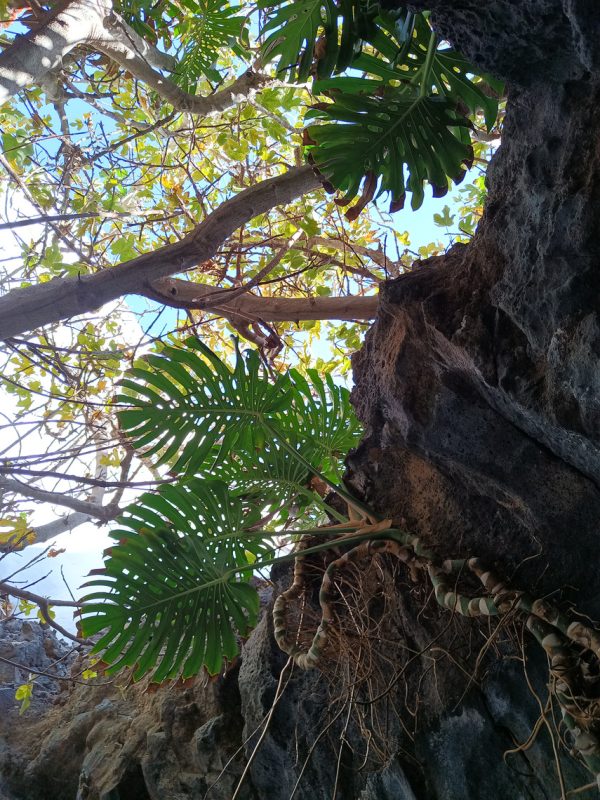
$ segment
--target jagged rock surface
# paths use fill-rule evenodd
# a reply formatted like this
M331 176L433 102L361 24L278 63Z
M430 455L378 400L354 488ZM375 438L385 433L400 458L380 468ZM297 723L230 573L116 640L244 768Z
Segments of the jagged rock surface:
M383 287L380 313L354 363L354 403L368 433L350 462L350 484L383 516L400 520L444 557L479 556L516 587L570 602L597 619L600 611L599 539L600 535L600 226L600 187L598 34L600 25L596 4L549 0L545 2L427 2L438 30L489 70L512 81L502 143L488 173L489 194L484 217L472 242L426 262ZM451 675L457 669L448 663L436 694L426 679L419 690L434 701L423 722L430 733L415 746L421 755L431 751L432 744L447 755L451 786L439 784L421 764L419 775L426 783L425 798L538 796L502 763L499 728L519 742L515 719L503 722L498 706L489 703L490 677L457 707ZM551 761L533 771L539 797L559 796L551 784ZM502 664L491 667L498 675L496 699L515 689ZM408 609L405 624L412 637L423 631L422 620ZM523 718L532 729L537 711L523 706ZM473 755L487 770L473 781ZM481 722L488 711L496 722L491 728ZM430 639L442 630L441 621L430 628ZM417 673L425 673L428 661L422 657ZM575 777L566 781L568 790L579 786ZM459 792L458 774L466 781Z
M16 688L29 680L29 669L20 669L18 665L24 665L40 672L48 672L49 675L37 674L34 679L35 691L32 697L32 711L42 710L60 693L61 683L48 676L55 675L59 678L69 677L71 665L76 656L72 649L50 629L35 621L16 618L0 620L0 680L0 718L13 712L20 706L15 697Z
M422 681L418 694L426 712L413 740L404 734L399 715L390 714L387 735L394 746L388 762L363 768L364 739L353 718L334 714L335 681L325 680L319 672L282 674L286 659L273 642L271 619L267 613L243 648L243 660L213 681L200 679L186 686L170 685L149 692L146 685L130 686L126 675L108 683L101 678L84 686L73 684L44 715L41 709L18 719L15 712L4 717L0 728L0 800L230 800L246 766L250 763L238 800L331 800L415 800L422 798L453 800L491 796L500 800L543 800L558 793L549 741L538 739L527 753L517 754L509 770L500 755L528 737L539 710L523 679L521 666L511 661L494 661L483 688L463 698L465 679L458 680L443 660L439 679ZM405 630L410 648L423 648L431 637L431 630L423 626ZM585 782L585 774L567 759L562 768L571 786ZM397 708L414 700L402 682L392 693ZM407 598L402 617L409 625L416 612ZM444 713L442 698L462 703L453 713ZM285 571L276 576L278 589L289 582L290 575ZM79 672L83 664L76 664L72 674ZM536 689L541 694L544 688L537 680ZM277 703L278 686L284 688Z

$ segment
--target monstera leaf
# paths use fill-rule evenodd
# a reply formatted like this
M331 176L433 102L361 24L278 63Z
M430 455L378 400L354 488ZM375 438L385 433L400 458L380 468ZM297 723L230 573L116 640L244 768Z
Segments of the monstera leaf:
M256 622L258 599L249 581L253 569L273 563L274 555L268 524L300 517L299 530L318 525L325 510L342 522L346 518L326 505L319 495L331 487L350 504L367 514L373 513L331 479L341 475L343 454L356 443L360 427L351 412L348 391L310 370L306 380L294 370L271 381L254 353L238 354L232 369L194 337L180 347L167 346L157 355L148 355L121 383L119 420L134 446L174 470L198 476L162 486L156 493L146 493L130 506L111 535L117 542L106 554L105 567L85 586L91 590L83 599L82 629L85 636L102 635L95 647L112 671L133 666L136 679L152 671L154 681L195 674L204 666L213 674L238 653L236 634L244 637ZM313 491L312 475L322 479ZM303 512L291 514L292 505Z
M247 38L245 28L247 16L237 14L242 10L241 6L231 6L223 0L181 0L182 4L194 15L177 27L177 33L185 44L183 54L177 72L173 77L184 90L193 92L199 78L205 76L214 81L220 81L220 75L215 68L219 53L225 48L233 49L237 55L243 55L243 45Z
M338 3L329 0L259 0L259 8L268 9L268 18L260 33L266 38L261 49L263 62L278 60L277 72L287 72L291 81L304 82L314 73L320 78L326 78L351 66L365 43L394 57L399 50L386 32L391 31L400 39L410 39L414 26L414 14L403 9L394 13L386 12L382 13L378 4L367 0L342 0Z
M376 19L378 36L372 38L374 50L361 52L352 63L354 75L318 80L313 85L313 92L327 95L334 103L320 103L306 115L306 120L319 119L330 124L308 127L307 132L308 156L333 188L346 193L338 204L347 205L362 191L360 201L345 215L353 220L371 199L386 191L391 195L391 211L402 208L406 189L411 190L413 210L422 204L425 180L432 185L434 197L446 194L449 179L459 183L473 159L468 130L471 124L464 114L483 111L488 129L496 122L501 84L488 77L482 78L460 54L439 41L429 25L425 14L412 15L409 28L382 11Z
M118 401L128 406L119 412L121 425L136 448L145 450L146 456L156 456L157 464L167 464L176 472L215 474L226 469L225 461L235 449L239 458L256 458L268 442L272 458L276 449L292 452L292 460L301 465L298 469L305 477L312 471L322 472L333 480L341 476L341 457L356 444L361 429L350 407L348 390L335 385L329 377L325 382L312 370L308 382L293 370L272 380L263 370L256 353L238 354L235 366L232 370L198 340L192 337L181 347L167 347L158 355L150 355L124 379ZM235 459L228 467L230 473L236 463ZM294 447L298 457L293 459Z
M404 9L384 10L377 3L360 0L294 0L263 0L263 7L272 9L262 33L267 35L263 47L263 60L279 59L278 70L289 72L291 80L304 81L311 75L318 77L312 87L314 94L324 94L334 103L320 103L305 116L307 121L318 119L327 124L306 129L306 153L331 189L345 193L337 202L345 206L361 194L358 203L345 214L354 220L369 201L387 191L391 197L390 211L403 207L406 189L412 192L413 210L422 205L425 181L431 183L435 197L447 193L448 179L459 182L472 161L467 114L482 110L489 130L497 119L499 82L480 77L466 59L439 39L428 23L428 12L414 13ZM338 75L351 66L351 74Z
M329 42L337 48L338 28L338 9L334 0L294 0L294 2L277 2L273 0L260 0L259 7L272 9L269 17L261 32L266 37L262 49L262 56L264 61L278 60L278 73L288 72L291 81L303 82L307 80L310 74L319 35L323 34Z
M119 412L119 422L135 447L144 450L146 456L156 456L156 464L168 464L173 471L194 474L218 442L222 455L230 451L247 426L251 426L265 438L270 435L270 429L264 425L278 411L291 406L290 381L286 376L280 376L272 383L263 369L257 354L253 351L237 356L235 367L231 369L198 339L189 338L182 347L167 346L157 355L150 355L121 382L122 392L116 397L119 403L129 406Z
M330 374L326 374L324 381L315 369L308 369L306 379L295 370L290 370L289 377L293 386L292 403L292 415L278 414L278 426L287 441L298 440L298 446L307 458L314 452L312 458L319 471L335 482L341 481L345 467L343 461L348 452L357 445L362 432L362 428L350 403L350 391L344 387L335 384Z
M303 445L299 442L293 446L302 460L291 457L289 450L282 447L275 441L258 443L250 433L251 442L242 448L240 440L227 458L216 457L205 462L205 469L201 469L199 474L219 479L228 485L231 490L242 495L246 501L252 503L278 526L292 518L295 526L310 521L314 524L327 512L338 519L342 519L335 510L324 503L319 494L312 489L312 475L305 462L309 462L317 470L323 458L323 452L318 448Z
M120 520L120 527L110 534L117 542L105 555L105 565L100 575L84 585L93 590L82 599L82 631L88 637L104 631L94 648L110 666L108 671L112 673L126 666L133 667L135 680L152 671L154 680L195 675L204 665L211 674L219 672L225 659L231 660L239 651L236 635L245 636L256 623L259 606L257 592L248 582L253 562L273 552L270 546L260 535L247 530L258 522L259 514L246 506L219 481L191 480L178 485L165 485L156 493L145 493L131 506Z
M335 188L345 192L345 197L338 202L342 205L349 204L358 194L364 177L365 183L360 201L346 215L353 220L375 195L387 190L391 196L391 212L403 207L406 188L412 192L412 208L419 209L424 197L423 183L426 179L433 187L434 196L443 196L447 191L448 176L458 183L472 163L473 154L467 129L469 122L455 113L453 103L440 96L425 96L394 87L387 87L377 95L339 93L333 103L322 104L308 112L307 118L323 120L329 124L309 126L308 133L311 141L310 158L321 173ZM409 178L405 182L405 168Z

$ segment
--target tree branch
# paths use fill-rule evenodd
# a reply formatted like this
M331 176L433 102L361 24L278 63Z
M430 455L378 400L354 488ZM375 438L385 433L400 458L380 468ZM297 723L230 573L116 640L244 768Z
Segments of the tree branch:
M107 31L132 53L131 58L138 57L151 67L160 70L172 72L177 68L177 60L172 56L164 53L137 34L116 12L113 11L104 18L104 25Z
M73 512L43 525L33 528L35 539L35 544L40 544L54 539L58 536L64 533L70 532L81 525L93 521L89 515L81 512Z
M75 601L59 600L53 600L33 593L27 590L19 588L8 582L0 581L0 593L12 595L36 604L44 603L62 607L71 607L78 608L82 604Z
M41 224L82 219L95 218L109 220L132 216L132 212L95 212L86 212L55 214L50 214L37 216L0 223L0 230L12 229Z
M47 15L39 26L25 35L16 37L15 41L0 54L0 104L5 102L24 88L33 84L41 84L48 75L62 66L63 58L75 48L100 37L103 29L103 18L111 12L111 3L100 0L74 0L68 4L61 3Z
M150 287L141 293L146 297L176 308L209 310L219 314L235 323L251 320L260 320L267 322L313 320L339 320L372 319L377 315L378 295L366 296L287 298L261 297L251 294L244 294L228 302L221 294L215 294L215 287L178 279L165 278L154 281ZM208 299L212 294L214 298L212 301Z
M85 644L91 641L74 636L63 627L52 619L49 606L73 607L78 608L81 604L76 602L59 600L51 600L23 589L18 588L11 584L0 581L0 593L11 595L23 599L36 604L39 608L44 621L50 626L67 638L79 644Z
M115 30L115 38L103 40L93 43L95 48L128 71L157 93L177 111L196 115L205 116L220 112L239 104L242 99L249 98L262 86L273 81L272 77L249 70L237 79L228 87L214 94L205 97L191 94L183 90L174 82L151 67L147 60L132 49L124 35Z
M16 480L3 477L0 477L0 489L27 497L33 500L50 503L54 505L60 505L103 522L107 521L114 516L111 509L109 517L105 512L105 508L95 502L83 501L69 496L61 492L55 492L42 489L22 483Z
M279 205L285 205L294 199L321 186L319 180L311 168L307 166L291 170L246 189L224 203L180 241L163 247L115 267L90 275L54 279L46 283L11 291L0 298L0 339L5 339L47 324L95 310L104 304L129 293L142 294L151 290L152 281L189 269L211 258L236 229L254 217Z
M249 97L264 84L274 80L270 77L250 70L236 80L227 88L211 96L203 97L187 93L157 70L173 71L178 63L173 57L161 52L138 35L113 11L111 0L73 0L51 11L37 28L18 38L0 54L0 105L29 85L41 85L55 79L50 76L62 67L63 60L71 51L83 46L90 50L102 53L154 90L178 111L201 115L207 115L225 110L239 103L241 98Z

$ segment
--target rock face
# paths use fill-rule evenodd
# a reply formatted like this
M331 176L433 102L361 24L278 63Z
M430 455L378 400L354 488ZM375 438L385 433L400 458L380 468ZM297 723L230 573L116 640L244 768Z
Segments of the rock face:
M270 616L266 613L244 648L242 661L216 679L163 687L151 692L146 685L131 686L125 675L112 682L101 678L86 685L72 684L51 708L18 718L15 711L3 717L0 729L0 799L7 800L224 800L296 799L303 800L401 800L482 798L542 800L559 795L550 741L540 737L526 752L514 754L509 768L500 756L528 737L540 710L524 679L521 665L511 660L493 660L483 685L470 690L465 701L466 680L457 680L443 657L433 681L425 674L415 695L412 675L391 690L384 735L390 746L386 763L366 756L365 735L347 695L340 700L335 675L290 672L283 655L274 644ZM405 640L412 650L425 649L439 618L409 630L416 611L408 597L402 607ZM586 775L568 758L561 763L565 780L572 786L584 784ZM411 732L403 719L405 706L416 709L415 696L425 706ZM289 583L289 573L276 576L278 588ZM460 706L447 713L443 703L450 698ZM543 696L544 685L530 676L536 691ZM436 642L451 646L456 633ZM528 670L534 677L540 664L531 662ZM355 653L341 662L351 666ZM429 649L430 664L439 655ZM72 674L77 675L83 665L76 664Z
M48 676L53 675L64 678L68 677L75 655L71 648L51 630L34 621L14 618L0 621L0 681L0 719L18 709L19 703L15 699L16 688L29 680L29 671L21 669L16 665L24 665L40 672L47 672L49 675L39 674L34 677L34 691L32 697L32 709L35 713L45 708L60 692L60 682Z
M349 484L379 513L402 522L444 557L480 556L515 586L575 602L579 610L600 617L599 523L600 519L600 61L600 14L596 3L573 0L427 0L436 27L475 61L511 83L503 143L489 171L489 202L474 241L420 265L382 288L381 312L355 362L355 406L366 427L365 440L349 460ZM16 723L0 752L1 790L13 800L172 800L232 798L242 773L248 768L236 798L364 800L543 800L561 796L552 741L542 721L548 719L545 656L511 626L498 631L442 612L399 571L394 577L395 608L387 612L388 638L378 638L372 673L361 677L360 692L377 678L382 692L371 690L369 702L352 691L357 651L341 653L338 673L289 674L284 657L275 647L268 614L245 645L241 663L214 681L144 693L144 687L120 688L122 679L107 686L77 687L64 706L52 708L44 718ZM591 778L573 759L561 757L560 773L566 791L587 784ZM364 746L376 726L379 732L368 752Z
M242 660L216 679L199 679L187 685L171 685L150 691L146 685L130 686L126 675L112 682L100 678L83 686L73 682L53 707L20 717L13 710L4 717L0 726L0 800L192 800L231 800L246 766L250 766L236 796L241 800L257 800L262 797L286 800L292 795L301 800L328 800L337 782L336 797L359 797L365 800L413 799L414 795L399 763L392 764L374 774L356 772L350 746L358 732L328 711L332 700L326 680L317 672L295 674L285 667L286 658L274 644L270 614L266 614L244 647ZM348 740L348 753L339 744L343 729ZM289 582L289 573L281 572L279 588ZM83 665L77 663L71 672L76 676Z
M481 65L511 82L502 144L488 172L489 195L484 217L472 242L426 262L382 288L381 312L354 364L354 404L368 431L360 448L350 459L350 483L382 516L402 520L443 557L479 556L514 586L575 603L578 609L598 618L600 595L598 548L600 537L600 228L596 220L600 209L599 18L596 4L554 1L490 2L427 2L438 30ZM527 706L505 662L491 667L495 685L489 677L457 706L451 676L457 669L448 663L435 692L425 679L417 688L431 705L422 722L430 733L415 742L417 753L447 754L450 787L428 772L430 759L425 756L417 773L426 783L425 797L484 797L559 796L549 785L551 765L536 770L536 790L519 785L521 777L502 766L501 731L520 742L526 718L531 729L537 712ZM503 717L502 704L513 691L523 705L521 722ZM409 611L405 621L410 636L422 642L423 621ZM473 783L473 760L486 768ZM442 630L441 621L431 626L429 642ZM495 722L491 728L483 722L487 712ZM427 669L427 658L421 658L420 673ZM530 760L533 749L518 756ZM408 696L418 690L408 682Z

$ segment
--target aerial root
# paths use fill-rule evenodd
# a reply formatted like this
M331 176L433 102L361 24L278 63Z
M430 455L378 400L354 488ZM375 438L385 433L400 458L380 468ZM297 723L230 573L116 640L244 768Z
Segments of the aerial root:
M390 520L377 522L354 520L355 531L335 537L332 542L337 551L363 535L363 540L329 562L321 575L318 599L321 614L315 631L307 645L306 632L300 625L292 636L288 620L288 612L292 603L307 595L306 557L301 554L308 544L303 539L298 546L292 585L276 599L273 611L274 629L277 644L303 670L321 668L339 643L341 617L336 611L339 598L352 591L380 556L390 555L408 567L413 582L423 573L427 574L437 603L442 608L464 617L517 617L545 651L549 660L551 693L560 710L563 725L568 732L574 750L593 774L600 788L600 632L577 619L573 619L550 603L509 587L476 558L440 560L417 538L393 528ZM368 645L359 651L363 660L372 650L373 630L365 637L356 601L366 607L368 595L356 599L353 609L346 600L344 611L356 630L356 640ZM459 582L470 574L480 582L485 593L479 596L469 596L456 590ZM351 574L354 578L342 585L339 576ZM358 658L358 650L352 656Z

